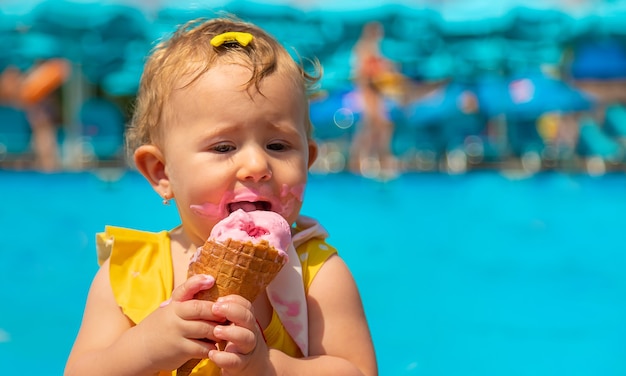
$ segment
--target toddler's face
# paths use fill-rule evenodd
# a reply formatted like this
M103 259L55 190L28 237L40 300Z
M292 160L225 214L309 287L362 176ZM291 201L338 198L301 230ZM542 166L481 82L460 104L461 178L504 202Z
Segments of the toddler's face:
M247 68L232 64L214 66L190 86L174 91L168 102L162 149L165 157L167 174L187 233L196 242L205 240L214 224L238 208L270 210L280 213L291 223L296 219L301 208L308 169L316 154L316 146L307 140L305 129L306 103L302 93L289 81L276 74L267 77L261 82L261 95L253 87L247 92L244 85L252 75Z

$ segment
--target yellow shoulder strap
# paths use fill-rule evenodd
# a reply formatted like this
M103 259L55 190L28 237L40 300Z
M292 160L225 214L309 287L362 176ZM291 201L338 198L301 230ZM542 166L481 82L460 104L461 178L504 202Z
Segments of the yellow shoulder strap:
M133 322L137 323L158 307L160 303L168 299L173 288L173 269L171 257L170 239L168 231L163 231L156 233L116 227L106 226L105 232L97 235L98 259L100 263L110 257L110 281L116 300L123 311Z

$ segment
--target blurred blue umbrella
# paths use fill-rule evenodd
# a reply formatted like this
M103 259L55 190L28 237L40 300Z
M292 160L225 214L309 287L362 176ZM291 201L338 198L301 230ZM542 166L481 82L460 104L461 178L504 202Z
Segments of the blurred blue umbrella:
M452 81L421 99L408 104L403 110L404 121L398 121L399 117L395 117L398 132L402 133L404 137L408 136L415 143L415 147L419 150L430 150L438 156L447 151L462 149L468 136L478 136L484 131L486 123L478 110L477 98L470 83L465 81Z
M480 75L484 72L498 72L503 70L504 66L505 56L508 52L507 48L508 42L499 37L489 37L487 38L475 38L449 43L447 48L455 59L454 73L457 77L472 81L476 75Z
M103 10L103 4L96 2L78 2L66 0L59 0L57 1L47 1L41 2L38 6L33 9L31 31L42 33L55 37L63 44L63 56L74 62L82 60L82 53L86 40L88 45L100 40L98 35L100 30L108 20L108 16Z
M438 17L437 21L438 27L442 34L448 38L457 38L483 36L499 34L505 32L510 26L512 20L510 16L510 12L511 4L506 1L500 1L496 2L485 0L477 0L473 1L456 1L444 2L438 9Z
M520 118L536 118L547 112L558 112L565 113L587 111L593 108L595 104L594 99L589 95L581 91L561 80L548 77L540 73L535 73L513 78L508 84L509 97L511 101L511 105L506 111L507 115Z
M487 75L481 75L476 78L473 87L474 92L476 95L478 103L479 111L488 118L492 118L506 113L512 105L509 94L508 87L508 80L501 75L497 74L489 74Z
M25 71L32 67L37 61L51 58L61 56L62 47L58 40L46 34L33 32L16 31L0 33L0 42L3 47L0 51L0 72L6 66L11 65L19 68L20 70Z
M570 70L571 76L576 79L613 79L626 78L626 49L622 43L616 40L606 39L601 39L578 44L574 50L574 56Z
M508 40L503 63L505 69L513 75L525 74L529 71L533 71L542 66L557 69L561 68L564 55L564 48L559 44L553 41L547 40L538 41L528 40Z
M417 60L415 68L415 74L411 77L416 77L423 80L432 81L447 80L454 76L457 72L455 71L456 65L456 60L450 51L444 50L419 59Z
M554 112L567 113L591 110L595 101L585 93L578 90L561 80L548 77L540 73L536 72L509 78L494 76L485 76L477 79L475 89L480 109L489 119L502 115L506 121L506 141L502 140L512 152L519 156L531 151L539 154L545 145L544 141L537 128L537 121L544 114Z
M438 12L431 7L413 4L409 5L397 5L393 10L393 22L385 31L385 35L395 39L411 41L413 42L426 52L433 52L436 48L440 47L443 41L436 26L440 19Z
M478 78L474 89L476 93L480 109L489 117L493 117L504 113L508 118L527 119L535 119L548 112L560 112L565 113L587 111L593 108L595 101L590 95L561 80L549 77L538 72L507 78L492 76L486 76Z
M406 105L403 112L409 126L418 128L440 124L447 119L454 116L465 113L474 113L473 109L464 107L464 99L474 95L469 84L462 82L453 81L423 98Z
M147 18L138 8L112 3L90 2L64 0L44 1L33 10L33 18L31 30L57 39L62 46L62 56L79 65L81 70L91 82L98 83L105 75L118 69L123 65L125 48L128 43L137 40L147 40L149 36Z
M511 19L510 29L507 33L508 38L534 41L543 41L560 42L569 40L572 36L572 32L574 30L574 19L567 13L547 2L536 2L532 4L519 5L513 8L510 13Z

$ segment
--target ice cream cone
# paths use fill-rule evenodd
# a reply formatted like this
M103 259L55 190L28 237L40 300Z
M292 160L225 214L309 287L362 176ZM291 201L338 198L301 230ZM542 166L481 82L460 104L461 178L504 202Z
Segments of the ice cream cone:
M270 245L265 239L256 244L229 239L225 244L212 241L207 241L200 252L196 255L196 259L190 263L188 274L189 277L196 274L206 274L214 276L216 280L215 286L211 289L202 291L196 295L196 298L214 301L219 297L231 294L238 294L250 301L254 301L259 292L266 287L280 270L285 260L285 254L281 253Z
M264 290L279 272L286 260L286 254L271 246L267 240L261 240L257 245L249 241L244 242L229 239L223 244L209 239L197 252L188 269L188 277L198 274L212 275L216 280L215 284L211 289L200 292L194 296L198 299L214 301L219 297L233 294L237 294L253 302L260 292ZM192 359L177 369L177 375L189 375L195 366L199 363L200 359Z

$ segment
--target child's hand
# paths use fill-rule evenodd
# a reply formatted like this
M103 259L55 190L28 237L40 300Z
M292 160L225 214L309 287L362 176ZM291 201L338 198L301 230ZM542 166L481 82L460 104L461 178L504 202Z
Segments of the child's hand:
M259 375L259 370L267 370L271 365L269 361L269 353L262 332L252 311L252 305L249 301L238 295L231 295L220 298L212 307L213 313L229 321L232 325L220 325L214 328L215 339L228 341L224 351L213 350L209 352L209 357L218 367L222 368L222 375Z
M198 359L207 358L209 351L216 349L214 331L215 327L224 321L223 315L217 315L212 311L213 302L193 299L195 294L200 291L211 288L215 281L213 277L205 275L197 275L190 278L185 282L173 290L171 298L163 304L135 327L131 329L139 332L138 338L142 341L137 345L143 346L146 361L153 366L155 370L168 370L175 369L190 359Z

